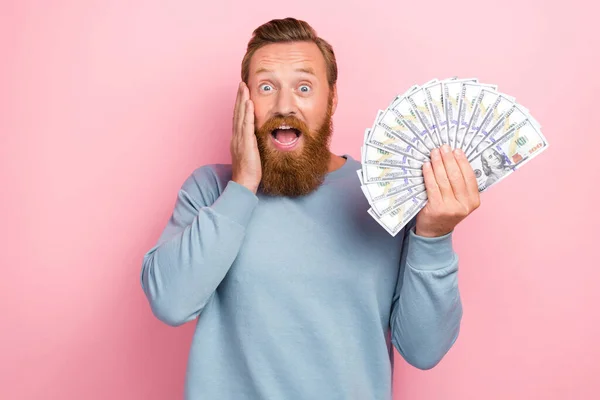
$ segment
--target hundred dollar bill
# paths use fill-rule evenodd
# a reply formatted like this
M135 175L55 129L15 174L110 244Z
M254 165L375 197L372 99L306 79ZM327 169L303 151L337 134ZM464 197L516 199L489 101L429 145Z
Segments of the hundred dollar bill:
M369 129L368 135L365 143L384 150L400 154L406 154L411 156L414 152L415 154L414 158L421 159L429 159L429 151L412 133L393 131L390 126L386 124L386 122L383 118L380 122ZM388 113L389 117L393 117L393 113ZM411 150L407 153L407 148Z
M443 82L448 81L456 80L456 77L452 77L440 82L426 86L424 90L430 110L432 114L434 129L441 144L449 144L448 127L448 123L444 109Z
M390 152L367 144L361 147L362 165L375 165L391 167L399 167L420 168L426 160L425 158L414 159L412 155L407 154L412 150L407 144L403 152L399 154ZM418 153L414 153L415 157L423 157Z
M487 88L483 88L478 99L478 103L476 104L464 144L462 148L465 154L469 154L473 146L476 146L487 133L487 127L493 127L509 108L515 104L515 98L502 93Z
M423 86L427 86L431 84L440 81L436 78L434 78L429 81L423 84Z
M474 112L477 108L475 106L484 87L494 91L497 91L497 86L479 83L465 82L462 85L459 98L458 109L458 121L455 130L454 136L455 140L453 148L462 148L464 140L467 134L472 118Z
M528 112L524 108L517 104L515 104L506 112L502 118L498 120L494 126L484 135L478 143L473 143L471 147L473 149L466 155L469 161L479 154L481 150L488 147L510 131L517 125L529 119L534 124L538 125L536 121L532 119Z
M414 85L404 92L404 93L396 95L396 97L392 100L387 108L393 108L396 103L400 100L405 97L412 92L418 89L419 87L419 85Z
M416 136L389 108L384 111L380 110L377 116L377 121L371 129L371 135L369 138L369 143L375 146L380 145L381 148L392 152L396 151L396 146L403 142L411 145L422 155L429 159L429 150L425 143Z
M478 82L477 78L467 78L465 79L459 79L442 82L443 92L443 99L447 123L449 145L453 148L455 148L455 135L458 124L459 116L459 104L461 91L463 83L468 82L476 83Z
M399 168L393 167L385 167L374 165L364 165L360 171L362 171L362 177L365 184L369 183L387 181L396 180L406 178L423 176L422 173L422 169L418 169L403 167Z
M424 183L419 185L412 187L407 188L392 197L382 199L371 203L372 208L376 213L380 217L390 212L397 207L398 207L415 195L422 195L422 193L426 191Z
M524 164L547 149L548 145L547 141L539 129L538 124L528 119L513 126L510 130L500 137L493 144L477 153L470 162L476 175L479 191L481 192L503 179Z
M356 170L356 172L358 176L361 186L361 187L365 185L365 182L363 174L363 168Z
M406 96L410 105L411 105L413 111L431 139L435 147L441 146L441 139L438 134L433 116L433 112L430 106L425 89L434 86L440 82L436 79L416 90Z
M388 109L392 112L395 113L398 118L403 124L406 127L422 142L429 151L436 147L434 142L427 128L421 123L421 119L411 105L408 96L400 99L394 104L393 108Z
M371 208L367 211L390 235L395 236L401 231L403 227L411 221L425 205L427 201L426 191L411 197L399 206L395 208L387 214L380 216Z
M392 197L407 189L418 185L424 183L423 177L410 177L391 181L387 181L365 184L362 180L362 174L359 174L359 178L361 182L361 189L370 204L374 202Z

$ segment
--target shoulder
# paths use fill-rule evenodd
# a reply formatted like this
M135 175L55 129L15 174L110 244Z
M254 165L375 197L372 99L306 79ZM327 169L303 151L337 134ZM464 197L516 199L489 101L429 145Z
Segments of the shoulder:
M343 171L339 174L343 179L345 185L354 189L361 193L361 181L359 177L359 172L362 168L362 163L349 155L345 155L346 160L344 165L342 167Z
M364 208L369 205L368 201L361 187L360 171L362 167L362 163L349 155L345 155L346 159L345 163L340 170L334 172L330 178L328 184L332 189L336 191L336 195L344 198L345 200L338 199L337 201L347 201L355 204L359 207Z
M231 164L206 164L196 168L190 173L181 186L181 190L200 205L210 205L216 201L226 187L232 176L232 169Z
M348 167L353 171L356 173L357 170L361 169L362 165L361 162L350 155L345 155L347 164L348 162Z

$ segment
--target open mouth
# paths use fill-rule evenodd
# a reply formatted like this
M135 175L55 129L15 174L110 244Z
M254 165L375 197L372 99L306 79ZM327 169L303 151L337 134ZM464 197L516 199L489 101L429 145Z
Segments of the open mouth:
M288 149L294 146L298 141L301 135L300 131L287 125L283 125L270 132L273 140L279 148L283 148Z

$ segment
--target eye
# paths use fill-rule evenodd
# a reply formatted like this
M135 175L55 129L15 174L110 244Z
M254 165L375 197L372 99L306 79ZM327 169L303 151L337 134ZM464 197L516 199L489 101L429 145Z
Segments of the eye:
M268 84L264 84L260 86L260 88L262 91L266 91L267 92L272 90L272 86Z
M310 91L310 87L307 85L301 85L300 87L300 91L303 93L308 93Z

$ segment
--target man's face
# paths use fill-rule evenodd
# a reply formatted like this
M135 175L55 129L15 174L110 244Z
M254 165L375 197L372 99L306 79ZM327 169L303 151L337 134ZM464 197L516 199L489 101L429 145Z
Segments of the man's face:
M500 154L498 153L493 149L487 149L489 150L485 150L482 154L483 158L486 160L490 168L495 169L502 167L503 161L503 160Z
M277 195L295 196L307 194L317 188L328 170L330 158L329 142L332 131L331 119L337 104L337 97L334 89L329 88L325 60L317 45L311 42L272 43L255 51L250 63L248 85L255 110L255 127L263 169L263 177L261 185L265 193Z

